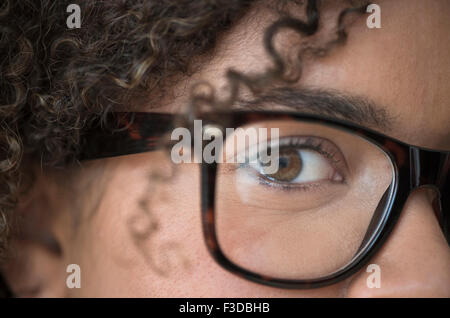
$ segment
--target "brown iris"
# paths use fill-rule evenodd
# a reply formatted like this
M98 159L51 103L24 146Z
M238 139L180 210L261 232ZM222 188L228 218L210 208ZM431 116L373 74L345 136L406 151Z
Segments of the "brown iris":
M279 167L276 173L270 174L266 174L267 177L273 180L283 182L289 182L295 179L300 173L302 169L303 165L302 160L297 150L292 148L286 149L280 149L279 156Z

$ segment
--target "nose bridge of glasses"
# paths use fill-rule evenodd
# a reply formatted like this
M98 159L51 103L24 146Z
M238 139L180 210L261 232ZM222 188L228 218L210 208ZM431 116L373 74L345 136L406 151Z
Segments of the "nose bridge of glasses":
M411 171L410 175L411 177L410 184L411 190L420 187L431 187L438 190L438 195L433 202L433 209L443 232L449 244L450 244L450 174L450 153L428 151L411 146L410 151L411 165L410 163Z
M450 169L450 153L444 153L426 150L415 147L410 147L410 165L411 169L410 174L410 186L411 190L421 186L430 185L434 186L439 189L443 187L448 178Z

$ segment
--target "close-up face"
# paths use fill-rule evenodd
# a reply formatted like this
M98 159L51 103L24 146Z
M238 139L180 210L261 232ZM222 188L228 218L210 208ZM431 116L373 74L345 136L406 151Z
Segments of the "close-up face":
M76 54L50 36L22 41L32 48L48 45L50 56L58 45L62 45L54 60L31 58L25 77L37 72L50 80L26 80L22 105L2 121L14 123L2 127L2 140L9 139L7 132L16 129L22 151L14 172L1 179L18 178L17 189L10 215L1 274L12 295L19 297L450 297L449 203L450 130L450 2L446 0L379 0L371 8L363 1L260 1L227 1L224 10L198 0L198 7L186 1L162 1L158 23L140 28L148 13L139 7L146 1L123 1L122 11L89 11L112 21L122 21L113 27L87 21L85 28L82 9L81 29L60 32L79 32ZM116 54L121 46L124 51L116 66L84 54L103 40L96 54ZM97 137L108 124L96 124L115 112L127 120L111 121L122 127ZM80 271L80 288L67 288L68 265L76 264ZM223 144L214 150L212 163L195 150L207 149L209 140L220 140ZM5 64L2 68L2 88L15 84L8 74L19 69ZM240 144L237 128L253 129L255 136ZM182 150L178 147L183 127L193 136ZM26 60L28 52L2 48L0 52L12 53ZM263 146L272 154L270 165L260 159ZM103 38L85 35L92 28L111 35ZM74 148L76 160L65 160L61 152ZM202 119L199 139L190 120ZM110 73L117 77L119 67L132 78L110 78ZM76 103L59 112L69 98L78 98ZM371 281L374 267L379 274L376 288ZM134 49L138 39L152 44ZM102 83L116 83L116 88L102 89ZM164 31L157 24L172 18ZM216 16L217 21L200 22L206 16ZM5 94L1 104L7 106L11 93ZM69 13L63 10L60 18L64 23ZM104 74L98 82L90 73ZM83 114L76 121L69 113ZM2 195L3 206L12 206ZM112 90L111 105L105 105ZM151 66L158 57L163 62ZM126 58L141 64L126 63Z

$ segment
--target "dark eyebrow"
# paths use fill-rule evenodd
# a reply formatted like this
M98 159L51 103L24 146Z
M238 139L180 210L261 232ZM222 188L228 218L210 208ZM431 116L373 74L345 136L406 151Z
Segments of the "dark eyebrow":
M391 130L393 126L393 119L388 113L385 107L378 105L369 99L358 96L353 96L336 91L330 90L283 87L273 89L257 96L256 99L248 100L240 100L235 104L239 108L249 108L255 110L265 109L275 106L287 107L293 110L342 119L354 122L360 125L382 130L387 131Z

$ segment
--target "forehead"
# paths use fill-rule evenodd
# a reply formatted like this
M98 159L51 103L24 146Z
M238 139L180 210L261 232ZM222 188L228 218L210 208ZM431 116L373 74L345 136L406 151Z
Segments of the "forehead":
M397 122L396 128L390 134L409 143L432 147L450 148L450 127L449 123L450 113L450 58L448 54L450 47L450 3L443 1L414 1L380 1L382 24L382 29L369 29L365 24L366 16L348 29L349 37L346 44L338 48L327 58L313 63L306 70L301 82L305 85L330 87L369 97L378 104L383 105Z
M348 38L345 44L334 47L326 57L308 59L305 63L301 79L295 85L299 87L337 90L348 94L366 97L385 108L396 124L393 130L382 132L409 143L432 148L450 148L450 57L448 53L450 49L450 4L446 1L398 0L400 1L378 1L381 11L381 29L369 29L365 23L369 13L361 16L347 28ZM219 40L213 57L202 65L201 71L188 80L191 84L200 79L209 81L221 92L226 92L225 72L231 68L247 73L259 72L271 65L263 46L264 30L279 17L276 12L263 5L257 7ZM325 3L321 16L321 32L314 37L330 36L340 9ZM286 32L276 39L281 43L300 43L305 40ZM298 14L302 15L302 8L297 8Z

